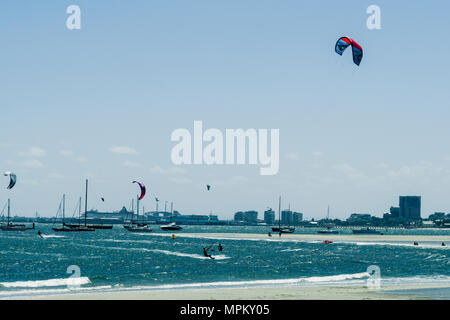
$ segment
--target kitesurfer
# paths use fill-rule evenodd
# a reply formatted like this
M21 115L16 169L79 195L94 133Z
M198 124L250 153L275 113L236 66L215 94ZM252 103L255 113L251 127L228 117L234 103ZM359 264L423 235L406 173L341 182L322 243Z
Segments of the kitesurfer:
M207 249L208 248L203 248L203 253L205 257L210 257L208 258L214 259L214 256L213 258L210 254L209 255L207 251L208 251L210 247Z
M38 236L42 238L43 238L41 231L39 229L38 234Z
M218 247L218 251L221 252L223 251L223 246L219 243Z

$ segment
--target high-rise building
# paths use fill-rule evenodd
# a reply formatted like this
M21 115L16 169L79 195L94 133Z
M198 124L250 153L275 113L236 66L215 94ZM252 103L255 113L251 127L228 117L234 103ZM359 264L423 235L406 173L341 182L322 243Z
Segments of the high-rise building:
M256 223L257 221L258 216L258 212L256 211L246 211L244 214L244 221L252 223Z
M419 196L401 196L399 197L400 217L413 220L417 219L421 219L421 197Z
M244 221L244 212L238 211L240 212L236 212L234 215L234 220L237 221Z
M235 213L234 218L235 221L240 221L252 223L256 223L257 221L258 212L256 211L250 211L242 212L240 211Z
M290 210L283 210L281 213L281 224L288 225L292 224L293 222L293 212Z
M275 213L270 207L268 210L264 211L264 220L266 224L274 224L275 220Z
M293 212L293 223L294 225L298 225L302 222L303 218L303 213Z

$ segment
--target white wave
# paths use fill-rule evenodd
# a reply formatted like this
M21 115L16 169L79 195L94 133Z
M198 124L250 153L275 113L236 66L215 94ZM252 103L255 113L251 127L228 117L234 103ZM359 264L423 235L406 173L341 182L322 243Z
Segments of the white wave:
M80 246L92 247L106 249L111 250L134 251L148 252L161 253L168 255L172 255L176 256L192 258L196 259L213 260L203 255L198 254L186 253L174 251L162 250L158 249L138 248L116 247L107 247L92 245L85 245L77 244ZM229 259L231 258L225 255L212 255L212 257L216 260L220 260Z
M369 273L363 272L364 273L346 274L330 276L297 278L287 279L254 280L244 281L224 281L200 283L178 284L171 284L154 286L144 287L137 287L140 289L174 289L197 288L222 287L241 287L264 286L291 285L299 285L309 283L326 283L331 284L342 283L347 280L361 280L369 277Z
M332 275L330 276L305 277L301 278L283 279L250 280L244 281L228 281L206 282L179 284L172 284L149 286L141 286L125 287L121 284L83 288L76 288L73 290L67 288L53 289L30 289L14 291L0 291L0 298L17 298L35 295L44 295L61 294L79 292L115 292L120 291L124 292L131 291L160 290L195 289L222 288L240 288L290 286L292 287L299 286L312 286L310 285L321 286L361 286L365 286L365 281L370 275L365 272L360 273ZM430 276L392 277L381 278L381 286L412 285L416 285L420 289L420 285L429 284L434 284L450 286L450 276L442 275Z
M149 240L133 240L111 239L102 239L101 241L117 243L131 243L135 244L137 243L152 244L156 242Z
M32 296L46 296L59 294L82 293L89 292L89 293L98 291L99 292L105 292L111 289L113 287L110 285L105 285L107 286L85 287L84 288L80 287L51 289L46 288L30 289L26 289L10 291L11 290L4 291L0 291L0 299L10 299L14 298L17 299L26 298Z
M328 276L306 277L302 278L282 279L255 280L243 281L226 281L180 284L172 284L153 286L144 286L128 288L127 290L147 290L170 289L183 289L196 288L198 289L222 287L236 287L240 288L253 287L292 286L325 285L326 286L340 285L353 286L351 285L365 286L369 275L366 271L361 273L345 274ZM407 284L411 285L430 284L439 284L450 285L450 276L438 275L440 276L418 276L399 278L381 278L382 285L398 285Z
M421 275L408 277L384 277L381 275L382 284L389 285L418 284L416 285L425 284L441 284L450 285L450 276L445 275L425 276Z
M193 258L198 259L205 259L210 260L210 258L203 255L195 254L191 254L173 251L162 250L156 249L152 249L148 251L150 251L159 253L163 253L167 255L172 255L176 256ZM225 255L214 255L216 256L211 256L216 260L221 260L227 259L231 258Z
M361 279L368 278L369 274L366 272L361 272L363 273L347 274L335 275L331 276L327 276L313 277L305 278L304 281L309 282L336 282L348 280Z
M370 245L377 246L393 246L410 247L420 249L437 249L446 250L450 249L450 246L447 245L443 247L441 242L432 243L428 243L415 245L413 243L395 242L341 242L339 243L346 244L355 244L361 246L366 246Z
M46 239L47 238L63 238L66 236L56 235L46 235L42 234L42 236L41 234L42 238Z
M74 286L87 284L91 282L88 277L72 277L70 278L50 279L46 280L28 281L4 282L0 282L0 287L11 288L34 288L47 287L70 286Z

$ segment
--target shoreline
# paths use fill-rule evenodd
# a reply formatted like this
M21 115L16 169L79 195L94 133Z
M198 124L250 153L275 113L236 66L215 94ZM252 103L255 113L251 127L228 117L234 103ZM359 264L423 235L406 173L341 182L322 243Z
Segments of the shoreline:
M78 291L70 291L66 287L50 292L34 292L0 297L8 299L51 300L194 300L367 300L378 300L393 299L397 300L422 299L435 299L442 296L450 300L450 282L448 276L433 282L425 282L412 278L402 282L382 282L379 289L368 289L361 277L362 273L348 275L351 283L340 283L312 284L313 278L309 284L296 285L297 279L262 280L256 285L248 284L255 281L238 281L234 284L218 285L211 286L206 283L187 284L182 288L177 285L162 285L158 287L123 287L109 286L89 288L82 288ZM396 245L427 249L450 249L450 235L359 235L337 234L284 234L280 237L276 235L270 237L266 234L218 233L186 233L180 232L176 234L177 239L188 238L195 238L217 240L255 241L318 242L329 240L334 241L336 245L345 243L349 244ZM140 233L141 238L154 237L171 237L171 233L155 233ZM413 241L419 241L419 246L413 246ZM440 246L440 242L447 242L445 247ZM272 281L272 284L261 283L265 281ZM344 274L339 276L348 276ZM427 292L423 290L432 290Z
M423 290L431 290L442 291L450 289L450 283L445 284L433 284L391 285L382 287L378 289L370 289L364 286L297 286L246 287L236 288L214 288L178 289L161 289L123 290L99 292L67 293L28 297L27 299L34 300L429 300L434 298L430 295L425 293L419 293Z
M386 242L390 241L412 245L417 240L420 248L420 242L434 242L439 245L443 242L447 245L442 248L450 248L450 235L364 235L342 234L282 234L281 238L276 232L269 237L268 234L248 233L180 233L175 233L176 237L180 238L184 237L189 238L199 238L225 240L256 240L279 241L321 241L328 240L346 242L350 243L364 241L375 243L381 241ZM153 236L170 237L172 233L156 233L141 234L148 236Z

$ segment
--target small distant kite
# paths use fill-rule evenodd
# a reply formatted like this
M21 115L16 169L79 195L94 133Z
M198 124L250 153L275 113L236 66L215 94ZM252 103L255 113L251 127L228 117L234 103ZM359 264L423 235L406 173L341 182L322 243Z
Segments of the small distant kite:
M102 202L105 202L105 199L103 197L101 198Z
M352 39L348 37L340 37L336 43L335 48L336 53L340 54L341 56L346 49L346 48L350 46L352 47L353 58L353 62L357 65L359 66L361 62L363 55L363 50L361 46Z
M144 184L140 182L136 181L133 181L133 183L137 183L139 185L141 192L141 196L140 194L139 200L142 200L144 197L146 193L146 189Z
M11 189L15 186L17 179L17 178L16 174L15 174L11 172L6 172L5 171L4 176L9 176L10 178L10 182L7 188L7 189Z
M209 191L211 187L208 183L207 188L208 192Z

